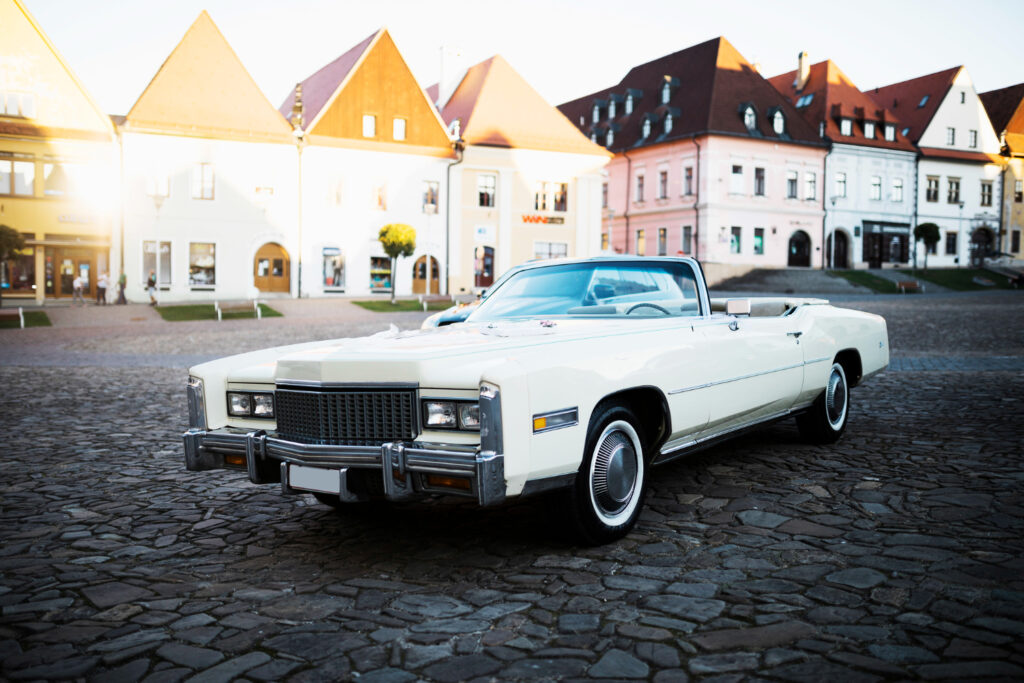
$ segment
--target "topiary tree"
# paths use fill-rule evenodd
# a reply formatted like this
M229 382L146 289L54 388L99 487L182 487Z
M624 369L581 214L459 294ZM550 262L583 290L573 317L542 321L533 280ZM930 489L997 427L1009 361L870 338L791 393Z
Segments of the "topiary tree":
M24 237L19 232L8 226L0 224L0 263L2 268L6 268L6 261L14 256L18 250L24 249L25 245ZM0 306L2 306L2 287L0 287Z
M915 227L914 232L915 242L923 241L926 245L924 266L927 270L927 256L930 250L939 243L941 236L939 227L933 223L924 223Z
M383 226L379 233L379 240L385 252L391 259L392 296L390 301L395 304L395 288L397 276L397 260L400 256L409 257L414 253L416 234L414 228L406 224L395 223Z

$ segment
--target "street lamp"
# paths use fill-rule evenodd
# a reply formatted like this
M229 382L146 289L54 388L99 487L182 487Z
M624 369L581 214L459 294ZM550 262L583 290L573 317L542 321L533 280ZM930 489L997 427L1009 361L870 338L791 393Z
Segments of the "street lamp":
M835 262L835 244L836 240L835 217L834 215L836 202L840 195L834 195L829 198L832 206L833 218L831 227L831 231L829 235L830 239L829 250L830 251L829 258L830 269L836 269Z
M959 209L958 228L958 233L960 236L960 240L964 241L964 236L962 232L962 218L964 205L964 201L959 201L958 205ZM962 266L958 253L957 260L957 266L960 267ZM960 247L958 245L958 252L960 251Z

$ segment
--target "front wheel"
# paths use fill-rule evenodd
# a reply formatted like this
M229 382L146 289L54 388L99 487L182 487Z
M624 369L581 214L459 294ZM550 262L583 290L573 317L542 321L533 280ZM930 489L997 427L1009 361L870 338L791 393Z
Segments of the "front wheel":
M825 388L808 411L797 417L797 425L802 436L813 443L830 444L839 440L846 428L849 409L849 390L844 369L840 363L834 361Z
M644 442L639 421L630 409L620 406L611 406L601 411L592 422L592 427L587 439L583 460L574 485L569 494L570 517L581 540L590 545L600 545L624 537L634 526L641 510L646 487L646 469Z

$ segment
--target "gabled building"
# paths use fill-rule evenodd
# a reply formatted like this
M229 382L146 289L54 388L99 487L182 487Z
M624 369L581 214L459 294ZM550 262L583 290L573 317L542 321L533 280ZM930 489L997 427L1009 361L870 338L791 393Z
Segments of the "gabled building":
M533 259L595 255L600 249L601 217L601 171L611 155L585 137L568 119L539 95L499 54L468 69L449 96L438 103L446 124L461 135L464 146L460 165L453 167L450 215L451 292L461 293L489 287L495 278L511 266Z
M615 154L609 165L604 204L604 239L609 248L621 253L691 255L703 260L711 280L759 266L821 266L823 250L823 167L826 148L817 131L726 39L720 37L632 68L616 85L559 106L561 110L583 133Z
M920 152L917 168L916 213L915 224L934 223L939 226L942 238L928 258L929 266L956 266L976 262L996 249L999 220L997 200L1001 196L999 142L965 66L959 66L867 92L878 106L890 110L900 123L899 133L913 142ZM925 246L921 243L916 245L918 262L923 261Z
M51 299L72 297L75 277L83 278L86 297L94 296L98 274L109 272L116 280L120 265L111 258L111 248L116 245L117 200L117 152L111 120L99 108L20 0L0 0L0 215L0 222L23 234L27 248L0 266L0 283L4 298Z
M1024 258L1020 236L1024 230L1024 82L1013 86L984 93L980 95L994 129L999 138L1004 162L1002 180L1002 203L1000 208L1001 226L998 251L1012 254L1016 260Z
M151 271L157 279L159 301L242 299L270 293L297 294L298 216L297 150L291 127L266 98L205 10L200 14L119 125L122 148L124 235L123 253L129 299L147 302L145 284Z
M440 116L412 74L387 30L382 28L295 86L280 108L302 140L301 165L302 189L302 257L305 264L301 288L304 296L338 293L357 294L389 291L394 281L399 294L441 292L447 276L445 227L448 165L456 160L453 145ZM389 223L407 223L416 230L416 251L412 257L399 259L395 273L377 238L380 228Z
M901 127L893 114L866 95L830 60L811 65L805 52L800 52L797 69L769 79L773 86L789 99L807 122L816 128L830 147L825 163L824 185L826 238L825 262L832 267L845 268L861 265L880 267L882 263L903 264L910 258L915 207L914 192L917 149L901 132Z

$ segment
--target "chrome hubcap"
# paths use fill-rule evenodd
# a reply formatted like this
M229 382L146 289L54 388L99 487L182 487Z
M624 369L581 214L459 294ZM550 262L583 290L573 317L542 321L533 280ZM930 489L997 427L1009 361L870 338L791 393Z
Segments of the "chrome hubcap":
M833 429L837 429L841 427L845 417L847 405L847 389L844 374L840 366L835 365L832 370L826 390L825 400L826 416Z
M607 524L613 525L621 523L633 513L639 499L638 490L642 476L643 464L639 450L639 439L632 427L627 423L619 421L607 426L599 440L591 465L591 497L596 513Z

